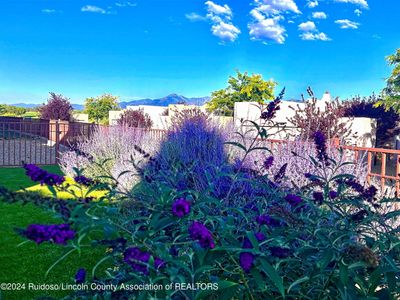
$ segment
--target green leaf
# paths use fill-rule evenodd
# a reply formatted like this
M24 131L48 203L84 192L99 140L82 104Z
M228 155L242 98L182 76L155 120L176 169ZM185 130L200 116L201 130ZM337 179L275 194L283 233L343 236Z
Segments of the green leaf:
M262 268L271 280L275 286L279 291L283 298L284 296L285 298L285 292L283 282L283 280L277 272L265 259L261 259L261 262Z
M304 276L306 277L303 277L297 280L290 285L287 291L287 293L290 293L291 289L302 283L310 280L310 278L308 276Z

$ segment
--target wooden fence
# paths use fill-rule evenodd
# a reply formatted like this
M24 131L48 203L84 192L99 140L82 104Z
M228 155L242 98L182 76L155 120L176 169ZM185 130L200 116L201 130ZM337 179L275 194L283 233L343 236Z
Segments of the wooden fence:
M57 163L61 146L68 147L72 147L78 142L81 137L90 137L99 125L84 123L34 119L28 119L8 117L0 117L0 166L20 166L22 161L38 164L52 164ZM368 184L372 183L373 179L377 179L383 191L391 180L395 189L396 195L400 195L400 150L395 150L379 148L371 148L340 145L337 140L333 140L333 146L351 152L356 163L360 157L366 156L367 172L367 180ZM292 141L286 140L268 139L266 142L271 149L275 149L279 152L283 145ZM159 129L146 129L145 131L155 138L160 139L165 137L166 131ZM143 133L143 129L131 129L133 130Z
M366 156L367 173L366 176L368 185L372 183L375 178L378 181L381 189L384 192L388 184L392 180L396 196L400 194L400 150L396 150L380 148L374 148L340 145L337 140L333 140L332 145L338 149L342 149L351 153L355 163L359 162L359 158ZM268 139L266 142L270 147L271 149L275 149L279 152L283 145L292 142L287 140Z
M61 149L67 147L73 147L79 140L83 136L89 137L94 132L96 125L87 123L71 122L37 119L29 119L13 117L0 117L0 166L20 166L23 162L41 165L49 165L57 163Z

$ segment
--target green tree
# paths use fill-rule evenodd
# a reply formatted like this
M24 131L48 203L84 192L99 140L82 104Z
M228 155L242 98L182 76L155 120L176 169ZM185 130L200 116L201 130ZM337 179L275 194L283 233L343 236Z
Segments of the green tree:
M27 112L28 110L24 108L5 104L1 104L0 107L0 115L7 116L21 116Z
M382 99L377 102L376 106L384 106L386 110L394 109L398 113L400 113L400 49L397 49L396 53L387 57L386 59L389 65L394 67L390 77L386 80L387 84L385 88L383 89L382 94Z
M118 101L118 97L114 96L110 94L106 94L93 98L87 98L85 101L85 113L89 114L89 119L97 123L106 124L108 123L109 111L114 110L118 110L119 108Z
M277 84L275 81L271 80L265 81L261 74L252 74L250 77L247 72L242 73L237 71L236 77L230 76L228 82L228 87L224 89L218 90L212 93L211 99L207 104L207 110L210 112L214 112L219 115L232 116L233 114L235 102L256 102L260 104L265 104L266 101L274 98L274 89Z

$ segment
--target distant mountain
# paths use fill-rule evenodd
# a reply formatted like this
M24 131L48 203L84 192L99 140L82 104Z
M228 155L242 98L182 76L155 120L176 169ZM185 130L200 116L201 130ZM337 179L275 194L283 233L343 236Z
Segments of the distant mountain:
M78 104L72 104L73 109L76 110L83 111L84 109L84 105Z
M22 108L31 109L35 108L39 106L38 104L34 104L22 103L14 103L16 104L11 104L11 106L21 107Z
M189 98L181 95L173 94L171 94L167 96L162 98L152 99L144 99L121 102L120 103L120 107L124 109L128 106L146 105L163 106L167 106L171 104L177 104L181 103L197 105L202 105L210 99L210 97Z
M185 103L187 104L202 105L210 99L210 97L189 98L181 95L171 94L163 98L151 99L147 98L147 99L134 100L121 102L119 103L121 108L126 108L127 106L146 105L163 106L167 106L171 104ZM35 108L39 106L39 104L18 103L10 105L30 109ZM85 105L79 104L72 104L73 110L83 110Z
M42 104L38 104L22 103L17 103L13 104L9 104L12 106L24 108L29 109L33 109L38 107ZM73 109L76 110L82 110L84 109L84 105L78 104L72 104Z

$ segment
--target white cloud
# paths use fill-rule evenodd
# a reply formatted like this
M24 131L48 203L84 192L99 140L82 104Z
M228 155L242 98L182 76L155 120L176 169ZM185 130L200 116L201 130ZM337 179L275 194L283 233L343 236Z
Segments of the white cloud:
M309 1L307 2L307 6L310 8L314 8L318 6L319 4L317 0L313 1Z
M252 12L253 16L257 21L249 24L249 33L252 40L259 40L265 43L267 39L268 40L272 40L279 44L283 44L285 41L287 35L285 34L286 30L279 22L284 19L282 16L276 16L272 18L266 18L258 12L254 10Z
M215 3L211 1L206 1L205 3L207 7L207 11L212 14L219 15L232 15L232 12L229 6L226 4L222 6Z
M240 30L232 24L230 23L226 23L222 20L221 22L214 24L211 29L212 33L223 41L228 41L232 42L235 41L240 33Z
M121 2L117 2L114 4L118 7L133 7L137 6L137 3L135 3L127 1L119 1Z
M319 32L314 22L310 21L308 21L302 23L298 25L298 30L303 32L299 35L302 40L314 41L316 40L325 41L329 41L331 40L325 33L321 32Z
M198 14L194 12L186 14L185 13L185 17L189 20L193 22L200 21L204 21L208 19L204 16Z
M300 36L302 40L314 41L316 40L325 41L329 41L331 40L325 33L321 32L319 33L305 32L300 35Z
M312 17L315 19L326 19L327 17L326 13L324 12L313 12Z
M344 19L340 20L336 20L335 23L339 25L341 29L357 29L360 24L356 22L351 21L347 19Z
M207 11L207 18L211 21L212 25L211 30L212 34L220 38L222 42L232 42L236 40L238 36L241 32L231 21L232 17L232 12L231 8L227 5L219 5L211 1L206 1L205 3ZM186 15L187 18L193 17L197 17L199 16L189 15L191 16Z
M52 14L58 12L54 9L42 9L41 12L43 13Z
M298 29L301 31L314 31L316 30L316 26L314 22L310 21L309 21L299 24Z
M285 41L287 36L286 29L282 23L285 19L284 14L294 13L297 14L301 14L301 12L298 8L295 1L291 0L254 0L255 8L251 10L252 21L248 24L249 32L251 39L261 41L265 43L272 41L282 45Z
M366 8L366 9L368 8L368 4L366 0L335 0L335 2L346 3L348 3L358 5L362 7L362 8Z
M359 18L362 14L362 11L359 9L355 9L354 12Z
M257 7L256 9L268 16L272 16L277 15L288 12L292 12L297 14L301 13L296 4L293 0L256 0L254 1Z
M82 13L83 12L89 12L93 13L106 14L107 12L106 10L100 7L91 5L86 5L81 8Z

